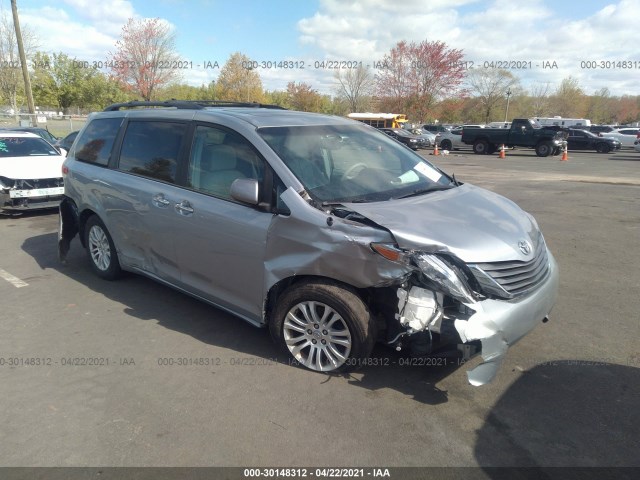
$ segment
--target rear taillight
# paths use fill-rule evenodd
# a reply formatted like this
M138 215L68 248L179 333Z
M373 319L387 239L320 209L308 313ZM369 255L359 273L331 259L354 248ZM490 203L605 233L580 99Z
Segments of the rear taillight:
M62 168L62 172L63 176L69 173L67 172L69 171L67 166L65 165L63 165Z

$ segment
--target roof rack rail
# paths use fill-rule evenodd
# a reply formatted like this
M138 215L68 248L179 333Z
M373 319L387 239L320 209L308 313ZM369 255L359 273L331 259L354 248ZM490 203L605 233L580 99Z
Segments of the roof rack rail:
M203 109L209 107L240 107L263 108L286 110L285 108L277 105L250 102L220 101L214 100L177 100L173 99L166 101L132 101L124 103L118 103L107 106L103 111L116 111L127 108L146 107L158 107L182 109Z

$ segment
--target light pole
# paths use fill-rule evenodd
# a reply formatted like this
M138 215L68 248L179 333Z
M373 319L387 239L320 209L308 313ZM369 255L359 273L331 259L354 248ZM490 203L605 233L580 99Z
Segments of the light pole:
M509 87L506 92L507 100L505 115L505 119L504 121L506 124L508 120L508 116L509 100L512 93Z

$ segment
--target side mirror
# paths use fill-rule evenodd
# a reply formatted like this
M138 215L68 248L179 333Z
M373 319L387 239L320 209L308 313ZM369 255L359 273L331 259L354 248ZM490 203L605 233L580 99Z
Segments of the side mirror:
M255 179L247 179L243 178L234 180L230 188L230 194L232 198L243 203L254 205L259 205L259 182Z

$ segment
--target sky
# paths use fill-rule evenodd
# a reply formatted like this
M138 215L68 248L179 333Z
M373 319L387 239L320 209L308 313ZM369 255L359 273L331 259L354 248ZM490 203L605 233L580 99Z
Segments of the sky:
M181 82L197 86L216 79L223 65L232 53L240 52L259 63L258 71L266 90L284 90L289 81L306 82L321 93L333 94L335 82L332 71L321 68L321 62L331 60L361 62L375 73L374 65L400 41L443 41L451 48L462 49L467 67L498 66L498 62L514 67L511 71L526 89L548 86L552 92L568 75L576 78L587 95L606 87L612 95L640 95L640 55L637 48L637 32L640 15L640 0L237 0L17 0L21 25L36 33L40 50L52 53L60 52L90 62L104 62L115 47L123 26L129 18L159 18L169 24L175 36L176 50L187 66L182 72ZM0 13L11 15L10 0L0 0ZM288 69L269 68L269 62L279 63L283 60L295 67Z

